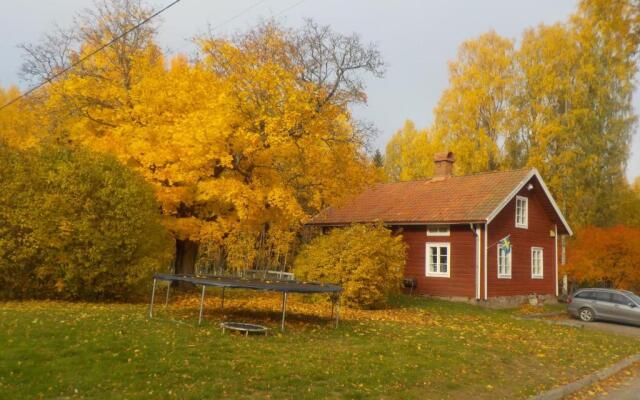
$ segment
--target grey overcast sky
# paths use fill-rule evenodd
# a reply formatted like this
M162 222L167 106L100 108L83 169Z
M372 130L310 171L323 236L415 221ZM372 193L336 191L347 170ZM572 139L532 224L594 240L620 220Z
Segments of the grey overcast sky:
M405 119L412 119L420 128L429 125L433 118L433 110L443 89L447 86L447 61L454 58L459 44L490 29L510 38L517 39L526 27L564 20L576 7L577 0L348 0L233 0L183 0L163 15L159 35L160 44L170 52L189 52L193 50L188 39L206 30L208 25L217 26L251 7L247 12L216 30L220 33L229 33L249 27L261 18L275 17L290 27L300 25L304 18L313 18L319 23L331 25L335 30L345 33L358 32L364 40L378 43L387 64L387 75L382 79L369 79L368 84L368 105L355 110L356 114L375 123L381 133L374 144L383 151L386 143L395 130L401 127ZM77 12L92 5L91 0L0 0L0 85L17 84L24 87L18 76L21 52L15 46L20 43L36 41L56 24L68 26ZM630 179L640 175L640 135L635 134L628 169ZM168 4L171 0L151 0L150 4L158 8ZM636 95L636 111L640 111Z

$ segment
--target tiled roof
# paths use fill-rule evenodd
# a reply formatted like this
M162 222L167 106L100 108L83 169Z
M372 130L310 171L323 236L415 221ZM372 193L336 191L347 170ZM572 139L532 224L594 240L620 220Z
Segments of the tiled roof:
M414 181L380 184L371 187L337 207L330 207L320 212L309 224L315 225L337 225L353 223L364 223L380 221L388 223L423 223L456 222L477 222L485 220L531 172L528 168L519 170L491 172L465 176L453 176Z

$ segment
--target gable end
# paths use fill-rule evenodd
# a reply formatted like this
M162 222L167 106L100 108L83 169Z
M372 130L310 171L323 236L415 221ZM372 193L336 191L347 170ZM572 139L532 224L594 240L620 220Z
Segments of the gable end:
M539 172L534 167L527 175L514 189L500 204L487 218L487 223L490 223L509 203L534 176L544 191L546 197L553 208L553 209L560 220L568 235L573 235L573 232L567 222L541 176Z

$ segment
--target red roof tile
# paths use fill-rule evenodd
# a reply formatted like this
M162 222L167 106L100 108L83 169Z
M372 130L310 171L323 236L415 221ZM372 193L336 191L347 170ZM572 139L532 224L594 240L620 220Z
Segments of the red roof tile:
M414 223L475 222L484 221L528 175L532 170L523 169L519 170L492 172L463 176L454 176L415 181L380 184L371 187L338 207L330 207L320 212L309 224L313 225L338 225L354 223L367 223L379 221L390 223Z

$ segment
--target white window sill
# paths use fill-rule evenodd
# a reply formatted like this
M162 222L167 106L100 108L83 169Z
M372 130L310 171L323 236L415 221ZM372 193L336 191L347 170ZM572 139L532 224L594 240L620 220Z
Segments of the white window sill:
M512 276L510 275L498 275L498 279L512 279Z
M544 279L544 276L533 276L530 278L539 280Z
M518 228L524 229L528 229L528 224L526 225L520 224L516 224L515 227Z
M431 272L426 274L426 277L443 278L449 278L450 276L450 274L446 273L448 274L440 273L435 273Z

